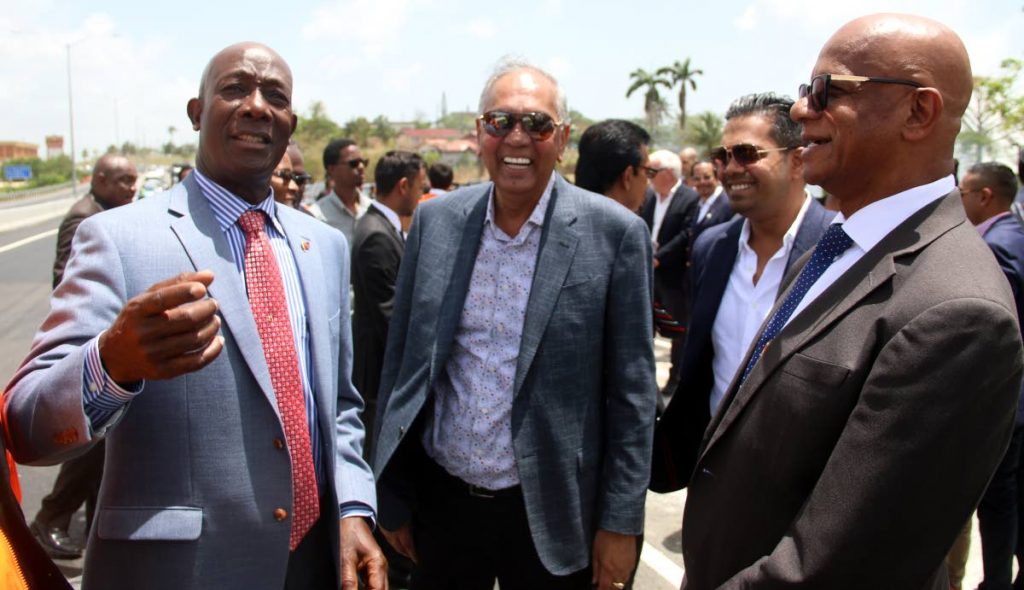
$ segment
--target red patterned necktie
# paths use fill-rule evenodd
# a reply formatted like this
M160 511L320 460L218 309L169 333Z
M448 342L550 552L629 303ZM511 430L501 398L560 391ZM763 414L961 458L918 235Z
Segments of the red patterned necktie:
M309 429L300 371L281 274L269 240L265 231L265 221L263 212L252 210L241 215L239 223L246 235L244 270L251 309L258 329L284 429L291 460L293 495L292 519L289 548L293 551L319 517L318 489L312 455Z

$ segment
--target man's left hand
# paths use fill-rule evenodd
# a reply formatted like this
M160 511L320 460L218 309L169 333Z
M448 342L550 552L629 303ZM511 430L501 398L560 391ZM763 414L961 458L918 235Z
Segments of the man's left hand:
M637 537L632 535L626 535L603 530L598 530L593 546L592 570L593 574L592 582L598 590L621 590L628 581L636 565L637 555Z
M387 569L387 561L375 540L371 531L364 518L354 516L341 519L340 526L341 566L342 590L358 590L358 572L364 573L367 590L388 590Z

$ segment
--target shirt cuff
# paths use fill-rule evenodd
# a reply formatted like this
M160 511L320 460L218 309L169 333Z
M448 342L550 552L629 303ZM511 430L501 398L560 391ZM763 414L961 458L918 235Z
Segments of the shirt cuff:
M367 505L361 502L353 501L340 504L339 509L341 519L352 517L362 517L367 519L368 523L372 529L376 529L376 518L373 510Z
M107 374L100 357L98 342L100 335L86 344L84 368L83 373L83 404L85 413L94 431L100 430L114 414L143 390L145 382L139 381L131 384L126 388L119 385Z

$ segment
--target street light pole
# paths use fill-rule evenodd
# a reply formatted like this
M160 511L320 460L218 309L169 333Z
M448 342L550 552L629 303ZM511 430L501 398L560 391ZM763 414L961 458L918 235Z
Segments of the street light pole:
M68 95L69 117L70 139L71 184L72 182L72 196L77 198L77 178L75 156L74 125L72 95L71 62L71 48L72 42L66 43L67 67L67 77Z

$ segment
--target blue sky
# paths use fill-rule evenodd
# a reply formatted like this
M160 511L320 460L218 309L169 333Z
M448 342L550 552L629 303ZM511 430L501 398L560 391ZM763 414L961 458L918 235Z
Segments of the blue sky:
M686 57L705 72L690 95L688 112L723 111L733 98L749 92L769 90L791 94L808 77L820 47L836 28L853 17L877 11L917 12L949 24L965 39L976 74L996 74L1000 59L1024 56L1024 0L955 0L932 2L901 0L738 0L734 2L526 0L502 3L430 0L346 0L230 3L184 0L152 3L118 1L0 0L0 108L4 114L0 139L42 143L45 134L69 135L66 46L71 41L71 66L77 151L127 141L156 146L168 140L168 126L176 126L175 141L193 140L184 105L195 93L204 63L221 48L236 41L257 40L274 47L291 65L295 79L294 104L301 113L319 99L335 121L382 114L395 121L438 117L444 92L449 110L474 109L481 86L496 61L505 54L521 55L558 75L573 108L592 118L642 117L642 91L625 99L629 73L639 66L650 70Z

